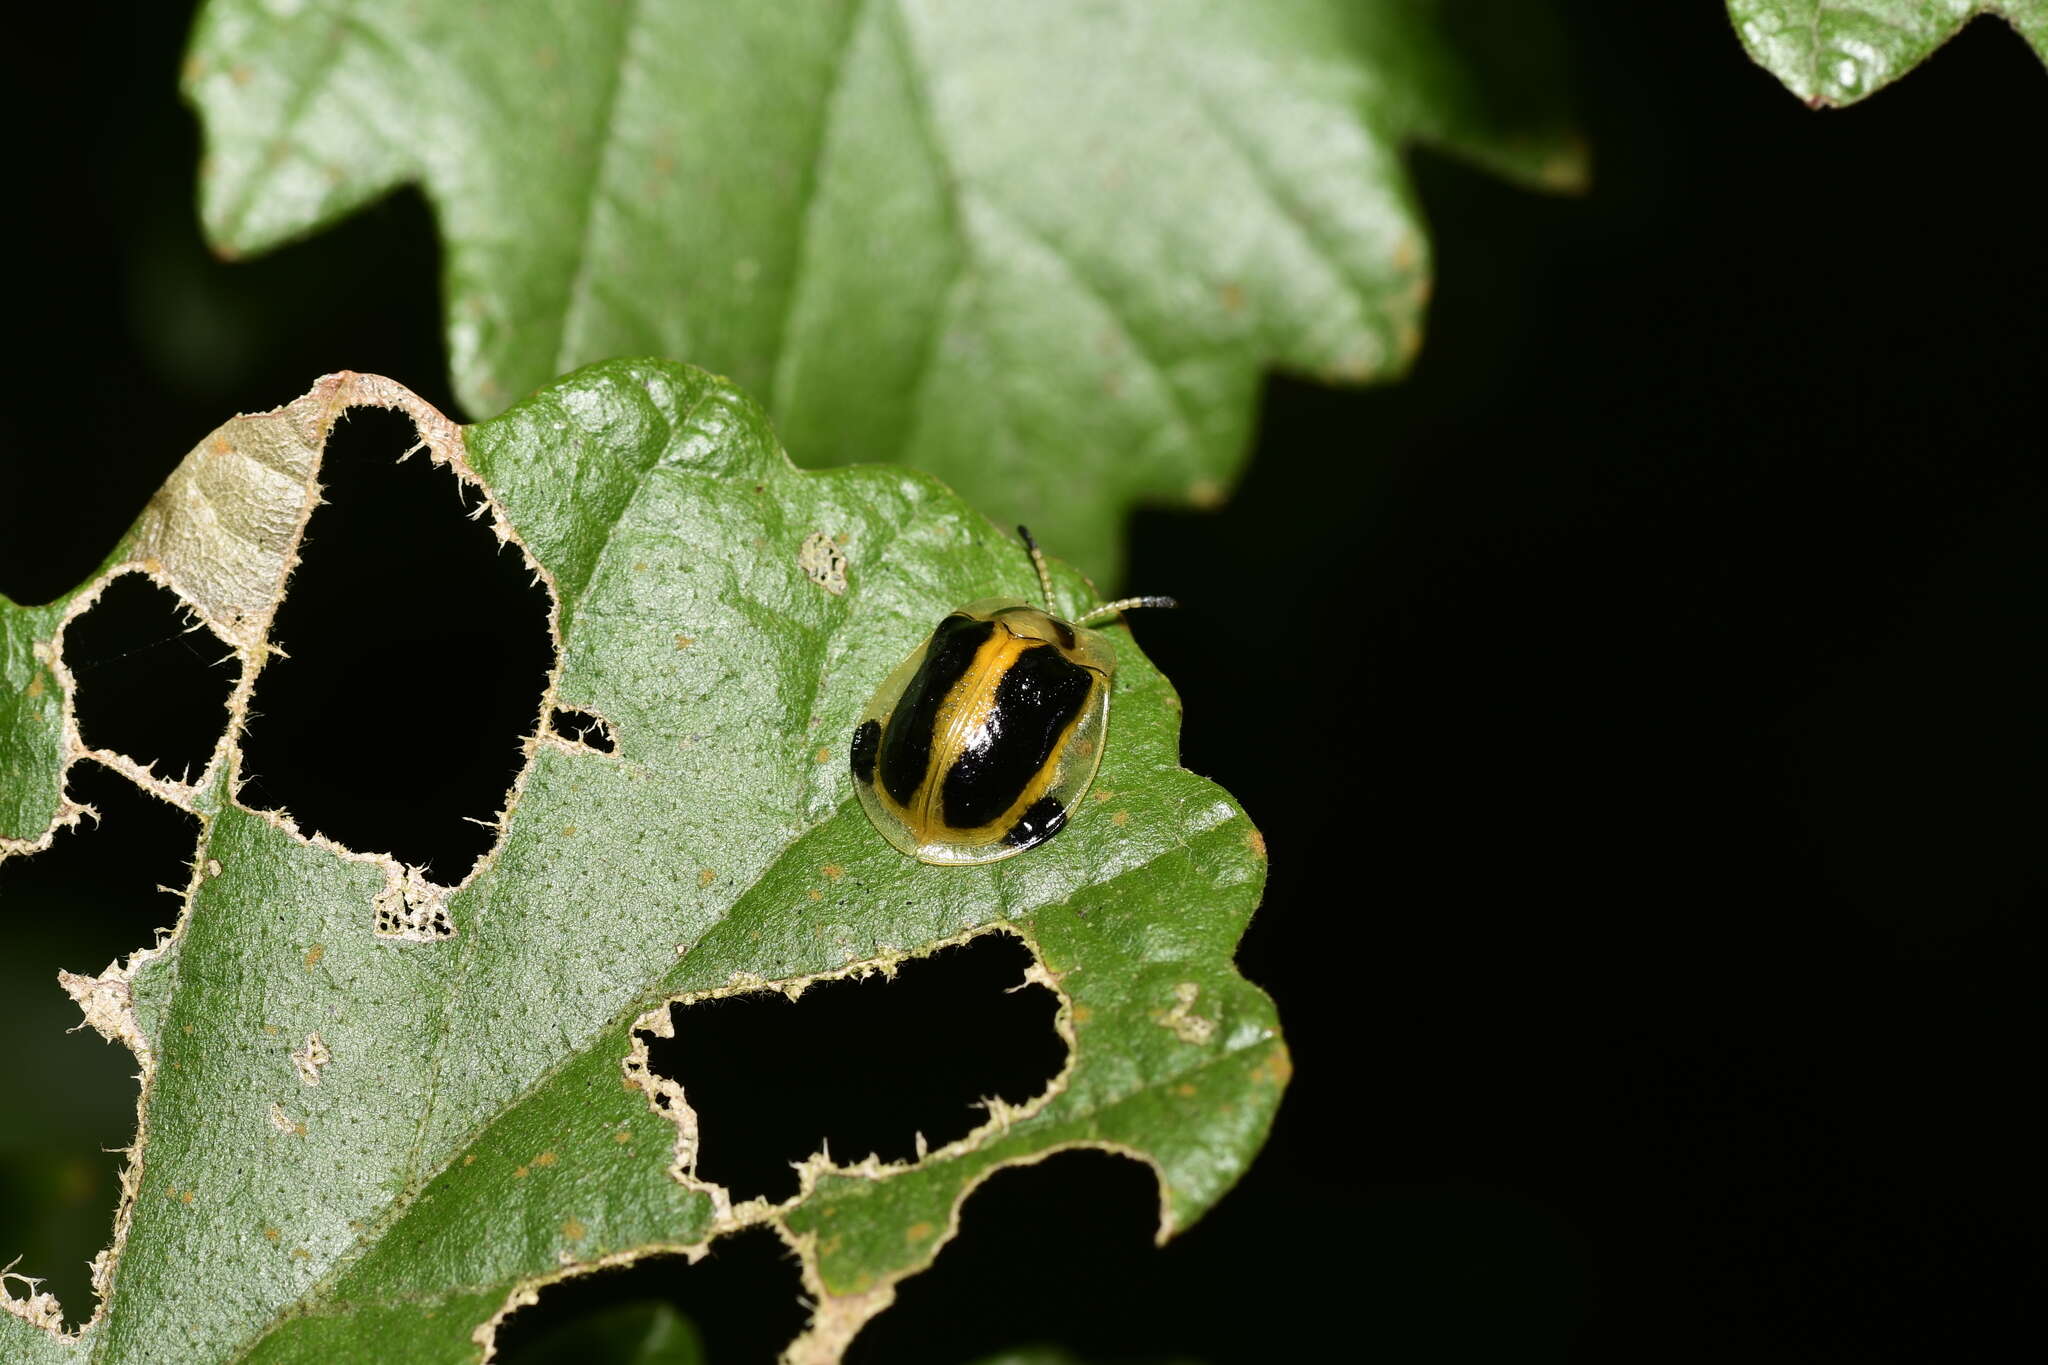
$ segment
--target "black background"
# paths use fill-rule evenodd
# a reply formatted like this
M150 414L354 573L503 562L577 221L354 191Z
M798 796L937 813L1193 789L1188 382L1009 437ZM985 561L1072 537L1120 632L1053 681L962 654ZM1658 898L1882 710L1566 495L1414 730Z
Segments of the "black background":
M1060 1341L1091 1361L1182 1358L1943 1360L2008 1358L2041 1303L2040 943L2047 485L2038 456L2048 273L2036 184L2048 75L2004 25L1981 20L1919 72L1853 110L1810 112L1745 59L1717 4L1567 7L1596 185L1584 198L1533 197L1422 150L1413 160L1439 263L1427 345L1407 383L1357 392L1272 380L1248 477L1222 513L1139 515L1128 585L1188 603L1135 628L1186 699L1185 762L1240 796L1270 841L1272 882L1239 961L1278 1001L1299 1069L1269 1146L1237 1191L1177 1244L1153 1252L1147 1177L1107 1157L1073 1157L1000 1179L968 1207L965 1235L876 1327L866 1358L953 1360L1030 1340ZM0 593L41 602L87 574L179 455L226 414L271 407L337 367L393 374L448 411L431 216L411 192L272 258L229 266L204 254L189 203L197 134L173 95L185 11L141 5L127 27L76 5L11 74L10 351L0 422ZM693 1299L689 1273L664 1265L619 1292L674 1294L767 1360L795 1283L770 1246ZM98 915L46 886L1 905L22 981L73 961L51 920ZM0 1191L0 1253L47 1269L50 1179L25 1155ZM119 1058L105 1098L71 1106L102 1146L123 1142ZM82 1034L58 1042L79 1076L105 1046ZM110 1162L72 1194L109 1208ZM14 1096L9 1133L39 1122Z

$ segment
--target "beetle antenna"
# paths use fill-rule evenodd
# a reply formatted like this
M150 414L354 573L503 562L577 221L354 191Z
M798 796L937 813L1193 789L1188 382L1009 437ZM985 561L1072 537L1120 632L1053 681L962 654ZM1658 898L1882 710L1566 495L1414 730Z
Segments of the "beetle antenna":
M1026 526L1020 524L1017 529L1032 558L1040 583L1046 607L1049 612L1054 612L1052 583L1044 555L1034 538Z
M1096 607L1075 621L1074 625L1085 626L1094 621L1134 608L1173 608L1179 605L1174 598L1162 596L1139 596L1122 599Z

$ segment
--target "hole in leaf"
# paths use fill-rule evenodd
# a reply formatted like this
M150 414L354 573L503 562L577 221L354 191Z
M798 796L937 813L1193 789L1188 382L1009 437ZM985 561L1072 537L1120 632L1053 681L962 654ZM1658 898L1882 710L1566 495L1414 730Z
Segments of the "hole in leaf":
M118 752L151 768L158 775L184 781L198 777L211 756L227 720L226 706L238 669L230 647L192 617L175 594L137 573L117 575L93 606L70 623L64 631L64 659L76 682L75 708L82 740L90 747Z
M583 711L558 707L551 713L550 724L555 735L572 743L580 744L599 752L609 754L616 753L616 743L609 723L603 719Z
M650 1067L680 1084L699 1120L698 1176L725 1186L737 1200L761 1195L779 1202L798 1190L794 1164L824 1147L843 1165L874 1154L886 1161L914 1161L918 1133L932 1150L965 1136L987 1119L979 1101L996 1097L1018 1106L1042 1094L1066 1061L1066 1045L1053 1027L1058 1003L1054 993L1036 984L1017 989L1034 957L1018 939L998 932L901 964L893 980L878 974L819 983L793 1002L776 990L715 999L673 1009L674 1038L648 1038Z
M69 770L67 793L100 813L58 833L46 851L0 862L0 1038L36 1041L0 1051L0 1189L0 1264L20 1253L18 1272L42 1278L74 1324L88 1317L94 1304L87 1261L109 1241L122 1157L115 1151L133 1139L137 1064L130 1051L78 1026L81 1012L55 980L59 968L90 975L156 941L155 929L174 925L179 902L156 888L185 886L198 835L197 820L94 762L82 760Z
M488 519L470 519L477 496L422 451L396 462L417 440L411 420L386 410L357 407L336 424L321 467L325 503L313 512L298 568L273 626L272 641L290 656L271 659L256 684L243 742L244 805L289 812L299 824L357 850L387 852L446 886L461 881L496 838L489 820L501 809L538 716L539 699L552 658L546 598L515 547L499 544Z
M931 1268L900 1283L896 1303L862 1330L845 1357L849 1365L890 1365L977 1360L1027 1346L1068 1348L1077 1360L1126 1362L1237 1358L1209 1354L1216 1346L1194 1323L1171 1255L1152 1244L1158 1223L1158 1186L1152 1172L1133 1159L1096 1152L1067 1152L1033 1166L999 1171L971 1195L962 1208L959 1234L941 1250ZM1234 1316L1247 1316L1242 1297L1226 1293Z
M624 1269L583 1276L543 1288L536 1303L511 1314L499 1331L496 1359L506 1365L550 1365L597 1360L699 1360L715 1362L772 1362L808 1322L798 1269L786 1246L766 1228L753 1228L718 1240L695 1266L679 1255L650 1257ZM670 1354L655 1354L664 1345Z

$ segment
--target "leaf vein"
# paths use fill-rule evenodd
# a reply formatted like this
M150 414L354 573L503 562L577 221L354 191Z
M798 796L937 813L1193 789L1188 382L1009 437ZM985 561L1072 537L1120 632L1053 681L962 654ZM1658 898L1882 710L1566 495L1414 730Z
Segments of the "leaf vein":
M825 97L821 102L816 134L798 193L802 207L792 248L791 267L775 336L767 355L773 367L768 404L773 411L785 412L791 380L788 356L789 337L801 300L805 268L818 215L819 182L831 139L836 109L843 95L850 52L860 29L872 8L873 0L856 0L832 58Z
M570 368L570 340L581 299L589 297L593 240L602 194L617 142L616 125L622 90L626 87L635 38L644 12L641 0L629 0L619 26L618 60L609 65L614 77L605 94L597 123L597 148L588 185L579 197L583 210L571 275L563 300L552 368L558 374Z

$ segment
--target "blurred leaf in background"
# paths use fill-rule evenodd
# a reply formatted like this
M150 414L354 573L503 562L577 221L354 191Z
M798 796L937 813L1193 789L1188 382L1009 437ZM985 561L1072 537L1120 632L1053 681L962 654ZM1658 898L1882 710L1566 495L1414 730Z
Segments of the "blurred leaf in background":
M1047 544L1107 586L1122 570L1125 513L1140 501L1214 506L1232 487L1248 444L1262 369L1272 365L1352 384L1400 375L1415 354L1430 283L1430 250L1402 161L1402 144L1426 141L1528 185L1565 190L1585 181L1585 155L1566 118L1560 43L1548 8L1514 0L1458 5L1301 0L1245 5L1129 0L1012 6L920 2L533 4L489 14L453 0L278 4L215 0L199 14L183 81L207 134L200 183L205 230L222 254L254 253L323 227L405 182L422 184L445 239L445 323L457 396L485 416L567 369L612 355L658 353L724 372L763 397L786 442L808 465L895 461L937 474L999 522L1029 521Z
M716 1365L706 1353L700 1336L692 1324L667 1303L639 1301L616 1305L562 1324L545 1336L528 1344L509 1365Z

